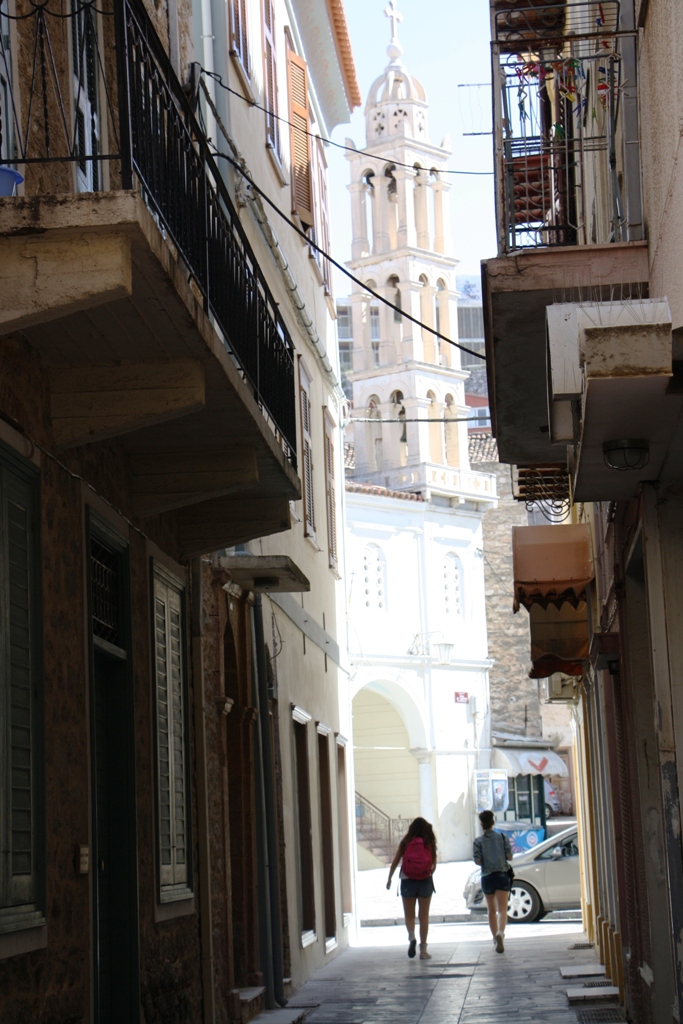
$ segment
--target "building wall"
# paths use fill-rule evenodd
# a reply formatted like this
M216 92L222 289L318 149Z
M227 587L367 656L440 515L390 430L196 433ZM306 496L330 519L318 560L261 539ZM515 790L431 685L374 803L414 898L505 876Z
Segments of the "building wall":
M529 619L523 609L516 614L512 612L513 586L511 526L528 526L528 516L524 504L513 500L509 465L497 463L484 463L487 472L495 471L499 499L498 506L487 511L482 522L486 600L486 617L489 651L493 664L490 671L491 727L495 731L534 736L541 736L541 713L537 681L528 679L530 643Z

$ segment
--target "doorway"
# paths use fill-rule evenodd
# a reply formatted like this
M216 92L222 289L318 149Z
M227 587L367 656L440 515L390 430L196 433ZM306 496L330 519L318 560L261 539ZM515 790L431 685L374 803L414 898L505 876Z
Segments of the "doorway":
M139 991L136 818L134 760L134 723L132 682L127 647L127 569L125 548L105 542L93 532L90 538L90 609L92 633L91 737L93 782L92 791L92 850L94 961L94 1019L97 1024L115 1024L139 1018Z

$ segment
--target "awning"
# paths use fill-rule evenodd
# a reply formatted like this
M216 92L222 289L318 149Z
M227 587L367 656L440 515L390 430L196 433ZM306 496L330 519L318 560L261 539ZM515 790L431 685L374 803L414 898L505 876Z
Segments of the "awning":
M544 678L554 673L561 672L567 675L578 676L583 674L583 660L589 657L589 637L586 602L582 601L575 607L567 601L559 607L551 603L546 607L535 604L529 609L530 625L532 669L529 673L530 678Z
M563 524L542 526L512 527L513 568L514 576L514 600L513 609L516 613L522 604L528 609L537 604L545 608L550 604L560 606L567 601L575 607L580 601L585 600L586 587L593 577L590 530L588 524Z
M549 749L530 749L503 747L494 747L492 749L493 767L506 769L509 776L540 774L546 777L551 776L568 777L569 773L565 761L556 753Z

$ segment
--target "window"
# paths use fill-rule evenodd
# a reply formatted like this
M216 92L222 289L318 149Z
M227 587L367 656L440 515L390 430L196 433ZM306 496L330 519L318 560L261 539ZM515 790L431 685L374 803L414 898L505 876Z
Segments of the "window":
M189 833L190 823L188 791L187 710L183 633L183 592L180 583L155 562L153 584L157 751L157 798L159 877L161 902L187 897L191 891L191 877L189 867Z
M491 427L490 414L490 406L476 406L468 408L468 429L479 429Z
M339 345L340 361L340 367L343 372L350 372L352 369L352 327L351 308L347 305L341 305L337 307L337 329Z
M316 530L313 485L313 467L311 421L311 404L310 395L311 379L305 370L303 364L300 359L299 366L300 400L302 436L302 478L304 522L304 535L315 540Z
M325 254L330 252L330 239L327 182L327 167L322 142L318 137L315 141L315 212L315 241ZM326 292L331 295L332 280L329 260L320 252L313 250L313 255L320 267Z
M380 338L380 317L379 306L376 300L373 300L370 306L370 328L371 340L379 342Z
M275 42L275 30L273 0L264 0L263 11L264 41L264 63L266 126L267 145L271 147L279 161L281 157L280 146L280 123L278 117L277 60L277 52Z
M43 753L39 546L39 509L38 472L31 464L2 445L0 449L0 627L0 788L0 933L43 924L43 874L44 870L42 757Z
M287 54L289 101L290 140L292 185L292 212L297 214L305 228L313 227L311 154L309 126L307 64L290 49Z
M486 336L484 335L483 308L480 306L459 306L457 311L458 313L458 334L461 339L482 339Z
M450 621L462 615L462 567L459 559L455 554L449 553L444 560L443 571L443 608L446 621Z
M328 412L324 410L324 419L325 463L326 485L326 494L329 566L336 572L338 571L338 558L336 516L336 497L334 451L334 424Z
M248 41L247 0L230 0L230 28L231 38L230 51L239 61L243 70L248 78L252 77L251 72Z
M293 740L294 768L296 803L296 822L297 826L300 879L299 891L302 944L306 944L315 938L314 866L312 843L312 825L310 791L307 720L310 716L295 709L292 714L298 713L300 720L293 720Z
M368 545L363 551L363 564L362 568L363 594L366 607L382 610L386 607L385 564L382 552L376 545Z
M100 137L101 129L98 102L97 78L99 65L95 13L90 6L79 6L78 0L71 0L72 62L72 83L75 123L75 153L78 157L77 168L77 186L79 192L99 191L101 187L101 170L99 162L89 158L101 152Z
M11 98L12 70L11 24L7 16L9 6L7 0L0 0L0 122L2 129L0 140L0 159L6 160L11 159L15 156L14 135L14 115Z

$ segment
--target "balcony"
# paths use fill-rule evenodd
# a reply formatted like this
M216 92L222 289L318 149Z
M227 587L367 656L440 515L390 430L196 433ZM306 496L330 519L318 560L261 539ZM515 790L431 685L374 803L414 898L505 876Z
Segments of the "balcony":
M648 297L649 274L642 219L638 132L636 40L632 0L607 0L601 4L580 0L490 0L494 97L494 160L498 256L483 263L482 274L489 390L492 412L492 427L502 461L522 466L561 465L566 454L551 444L547 402L545 310L550 303L595 302Z
M131 513L141 519L173 510L183 552L191 555L289 527L288 501L300 495L296 466L294 344L249 244L199 122L141 2L125 0L96 12L92 6L72 4L64 24L49 0L12 21L3 15L0 66L9 67L19 52L33 56L23 61L17 95L3 82L2 164L17 167L25 178L24 195L0 200L0 254L6 289L0 313L0 335L21 334L40 354L49 379L52 442L58 450L116 439L124 451L131 482Z

